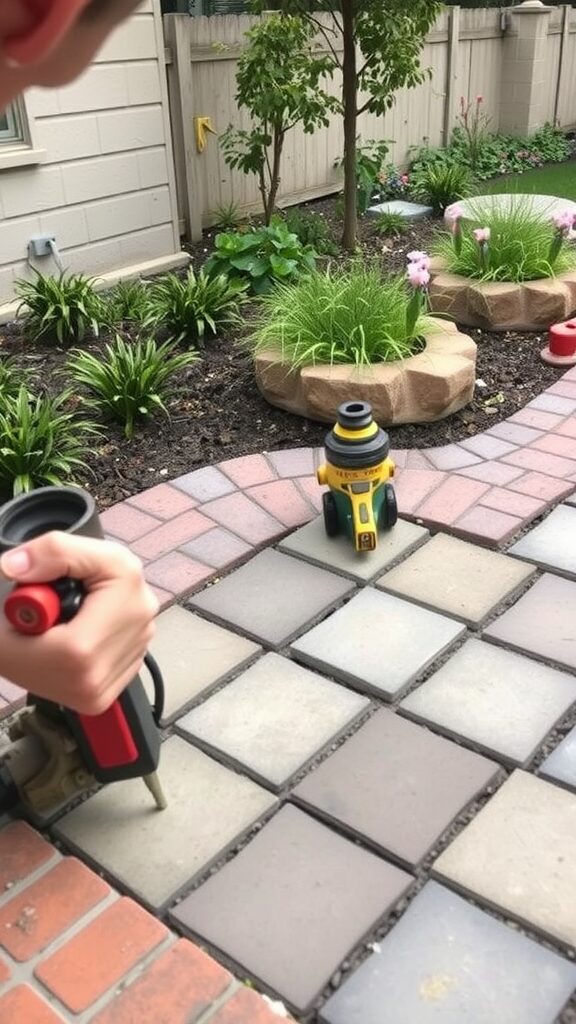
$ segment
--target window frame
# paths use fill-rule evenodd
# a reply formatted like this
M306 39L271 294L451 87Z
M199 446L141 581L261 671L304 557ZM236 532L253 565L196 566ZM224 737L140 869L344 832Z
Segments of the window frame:
M27 111L24 99L20 98L12 102L3 113L7 123L7 128L0 128L0 170L29 165L37 165L44 162L47 156L46 150L38 147L34 138L34 124Z

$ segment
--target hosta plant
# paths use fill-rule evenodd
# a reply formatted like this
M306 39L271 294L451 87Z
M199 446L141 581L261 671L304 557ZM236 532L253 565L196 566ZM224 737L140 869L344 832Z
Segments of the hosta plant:
M406 281L399 277L384 279L376 267L358 263L349 268L313 274L293 285L281 286L262 300L257 316L256 327L247 342L253 351L277 350L279 361L287 363L294 369L308 365L347 363L362 366L405 358L422 349L422 336L431 326L429 319L418 310L413 317L414 296Z
M232 232L217 235L215 241L216 249L205 265L209 275L225 275L232 284L245 286L255 295L267 293L276 284L295 280L314 269L316 252L308 245L303 245L280 217L273 217L270 225L251 229L246 232Z
M157 411L168 415L166 404L169 398L174 395L173 376L198 360L196 352L174 353L172 342L158 343L151 338L128 342L118 335L113 343L106 345L103 359L88 351L74 351L67 361L67 369L75 383L83 386L89 394L88 403L92 408L97 408L122 424L126 438L132 439L137 421L152 417Z
M93 422L80 417L67 407L72 393L66 390L55 398L31 394L25 386L21 385L17 394L0 402L0 496L5 499L44 485L56 485L73 482L75 471L87 468L86 461L91 437L100 433Z
M196 275L191 268L184 278L172 273L162 278L151 289L146 328L164 328L170 341L203 344L208 336L215 336L221 328L237 321L239 308L246 286L244 282L230 281L223 275L210 276L202 270Z
M88 335L98 336L100 326L105 320L105 305L94 289L94 281L81 274L73 275L62 273L57 277L45 276L35 271L34 281L19 280L15 285L16 292L21 301L17 314L26 337L33 341L46 341L64 346L80 342Z

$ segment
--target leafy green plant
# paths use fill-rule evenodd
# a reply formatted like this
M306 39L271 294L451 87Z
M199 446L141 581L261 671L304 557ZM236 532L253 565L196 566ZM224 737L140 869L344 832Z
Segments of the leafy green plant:
M389 163L383 166L379 172L377 177L376 190L376 196L378 201L383 202L391 200L403 199L411 197L411 185L410 176L406 173L401 171L394 165Z
M21 319L24 334L33 341L56 342L63 346L82 341L87 334L98 335L100 325L105 319L105 305L94 289L94 281L81 274L73 275L62 273L57 277L44 276L35 270L36 278L32 281L16 281L15 290L21 301L17 315Z
M393 211L386 211L378 215L376 222L376 228L379 233L383 235L390 235L399 236L406 233L409 225L407 219L400 213Z
M576 248L566 240L568 221L564 227L558 227L555 218L535 209L531 197L516 197L514 201L504 206L496 201L483 200L481 204L471 203L470 216L465 220L459 218L452 234L442 234L433 245L433 253L444 258L448 271L468 277L486 280L519 282L542 279L576 268Z
M454 202L471 196L474 191L473 181L470 170L466 166L449 162L444 163L432 163L419 169L412 174L411 181L412 196L416 199L430 204L436 214L442 214L448 205Z
M380 191L379 187L383 164L389 151L390 142L386 140L377 141L371 140L362 145L357 141L355 155L357 211L359 216L363 216L370 205L373 198L376 202L380 197ZM336 162L335 166L344 169L344 157Z
M151 329L161 327L167 331L169 340L177 342L185 341L203 345L207 335L215 336L220 328L236 321L242 293L245 289L244 282L228 279L221 274L211 276L203 269L196 275L191 268L183 278L173 273L162 278L150 289L149 312L144 326Z
M90 437L100 433L95 423L77 416L71 411L66 411L66 406L72 396L68 389L55 398L32 395L25 386L21 385L16 395L5 398L0 405L0 494L6 497L23 493L40 486L73 482L75 471L87 468L86 459Z
M237 226L240 220L239 213L239 206L235 201L231 200L230 202L218 204L215 210L215 215L213 221L213 226L218 230L223 231L234 230Z
M298 209L294 207L285 212L284 219L289 232L296 235L301 244L314 250L318 255L337 255L339 249L334 242L329 226L322 216L312 211Z
M461 96L460 101L460 107L459 122L467 143L469 165L473 173L476 170L488 131L491 120L486 114L483 105L483 95L477 95L474 103Z
M28 374L17 365L13 357L0 357L0 403L5 400L15 397L28 376Z
M149 314L150 285L139 279L120 282L104 297L107 303L106 310L106 318L110 327L119 327L143 324Z
M199 358L196 352L173 354L173 343L165 342L159 345L151 338L128 342L118 335L113 343L105 346L105 359L100 359L88 351L74 351L68 359L67 368L73 380L86 388L90 396L88 404L103 411L123 424L126 438L132 440L136 422L150 417L159 410L167 414L166 402L173 393L172 379L175 373L189 366Z
M244 233L225 233L217 235L215 241L215 251L204 266L209 275L226 275L232 287L247 286L253 294L260 295L270 290L275 283L291 281L314 269L316 253L310 246L301 244L298 238L279 217L274 217L269 226L251 229Z
M247 343L253 351L276 350L280 361L289 363L293 369L307 365L350 363L359 366L405 358L421 348L421 337L431 324L424 315L417 316L411 332L407 331L408 309L412 296L405 281L400 278L383 279L378 269L358 262L349 268L312 274L293 285L282 285L262 300L257 315L256 325Z

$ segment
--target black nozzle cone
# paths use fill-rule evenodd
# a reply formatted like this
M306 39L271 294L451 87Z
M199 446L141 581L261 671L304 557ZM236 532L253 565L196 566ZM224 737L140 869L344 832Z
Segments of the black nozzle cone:
M369 403L360 401L351 401L339 405L337 417L339 424L343 427L350 430L367 428L372 422L372 408Z
M385 460L389 453L389 436L373 421L371 404L361 401L349 401L340 405L338 409L338 422L335 428L326 435L325 442L326 459L329 463L339 468L359 470L377 465ZM352 433L356 430L360 433L372 426L374 431L368 436L354 438L339 436L337 430L338 426Z

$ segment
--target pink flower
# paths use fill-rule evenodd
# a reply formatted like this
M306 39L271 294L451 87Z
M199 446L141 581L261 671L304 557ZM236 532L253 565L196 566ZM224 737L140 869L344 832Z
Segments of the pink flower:
M478 95L476 98L476 102L477 104L481 104L483 101L483 97L482 95Z
M426 264L426 262L429 267L429 258L425 252L416 250L407 254L407 259L410 264Z
M407 174L403 174L400 178L401 183L403 184L407 184L409 180L409 178Z
M490 228L488 227L481 228L475 229L474 228L473 233L474 237L479 244L486 243L490 240Z
M557 230L562 232L571 230L575 217L572 211L565 210L567 211L558 212L553 214L552 219Z
M430 275L428 270L425 266L414 263L409 263L407 270L407 276L410 283L414 288L426 287L430 280Z

